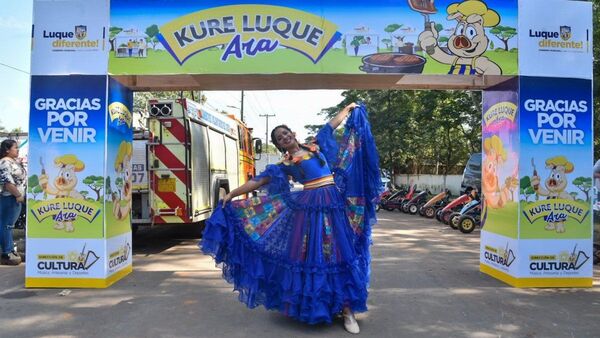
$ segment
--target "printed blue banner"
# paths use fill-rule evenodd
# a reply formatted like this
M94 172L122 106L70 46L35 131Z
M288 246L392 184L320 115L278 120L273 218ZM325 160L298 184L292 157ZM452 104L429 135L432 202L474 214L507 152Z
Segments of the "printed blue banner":
M590 80L553 78L550 82L547 78L527 77L520 77L520 110L521 114L520 131L521 144L520 177L521 199L520 238L527 239L545 238L552 239L579 238L591 238L591 228L592 222L590 212L592 193L593 138L592 127L592 84Z
M28 228L28 236L32 238L103 238L104 234L102 211L103 207L104 181L102 159L104 155L107 76L32 76L31 95L29 171L29 184L35 186L31 191L36 192L28 196Z

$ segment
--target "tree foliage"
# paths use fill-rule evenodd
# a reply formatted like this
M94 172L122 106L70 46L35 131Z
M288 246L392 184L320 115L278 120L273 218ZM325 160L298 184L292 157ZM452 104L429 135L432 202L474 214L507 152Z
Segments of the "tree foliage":
M97 196L96 201L100 201L101 197L100 193L102 190L104 186L104 177L100 176L97 176L91 175L84 178L83 183L87 185L91 190L95 192Z
M496 26L490 30L491 35L492 34L501 41L503 42L505 51L509 51L508 45L508 41L512 38L517 35L517 31L516 28L511 27L507 26Z
M462 172L470 153L481 152L481 92L457 91L408 91L386 90L350 90L343 93L344 99L338 106L323 109L320 114L327 118L334 116L339 110L351 102L363 101L369 109L371 126L379 151L381 168L395 174L454 174ZM319 129L320 125L309 125L305 127L313 134Z

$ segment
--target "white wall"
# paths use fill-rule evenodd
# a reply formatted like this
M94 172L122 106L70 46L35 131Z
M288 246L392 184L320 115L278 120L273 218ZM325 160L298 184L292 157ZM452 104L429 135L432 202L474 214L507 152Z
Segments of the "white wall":
M395 183L398 185L408 185L409 182L417 185L417 189L421 190L428 189L433 193L439 193L444 187L444 175L395 175ZM462 181L462 175L448 175L446 178L446 187L451 190L452 195L456 196L460 193L460 189Z

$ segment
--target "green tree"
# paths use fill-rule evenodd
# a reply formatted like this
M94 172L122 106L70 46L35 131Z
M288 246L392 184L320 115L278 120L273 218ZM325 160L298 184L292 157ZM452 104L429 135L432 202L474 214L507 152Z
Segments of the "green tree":
M388 49L392 48L392 40L387 38L385 38L380 41L385 44L386 48Z
M111 177L109 176L106 177L105 186L105 196L111 196L113 192L112 190L111 181Z
M80 193L84 198L85 200L89 199L86 197L89 195L89 191L85 190L81 190L83 191L80 191Z
M109 51L115 51L116 49L115 43L116 37L119 33L123 31L123 28L114 26L111 26L109 29L109 41L111 46L111 50Z
M593 187L592 182L592 178L590 177L578 177L574 179L572 183L580 190L585 194L586 200L588 202L590 201L589 192L592 188Z
M118 176L115 180L115 184L117 187L117 189L120 199L122 199L122 191L124 183L123 178L119 177Z
M490 30L490 33L494 35L497 38L504 43L504 47L505 51L509 51L508 42L510 39L517 35L517 31L515 28L507 26L496 26Z
M158 40L157 35L159 34L159 30L158 25L154 24L146 28L145 33L148 37L147 41L152 44L154 50L159 41Z
M529 176L524 176L520 181L520 194L524 196L526 201L528 202L528 198L533 194L536 193L531 185L531 181Z
M27 192L28 191L33 197L34 200L38 196L36 195L44 191L43 190L42 188L39 184L39 179L37 175L33 175L28 178Z
M570 196L574 199L572 200L577 200L578 192L570 192L569 195L572 195Z
M100 176L97 176L91 175L84 178L83 183L87 185L91 190L95 192L97 196L96 201L100 201L101 200L101 196L100 192L101 192L104 186L104 177Z

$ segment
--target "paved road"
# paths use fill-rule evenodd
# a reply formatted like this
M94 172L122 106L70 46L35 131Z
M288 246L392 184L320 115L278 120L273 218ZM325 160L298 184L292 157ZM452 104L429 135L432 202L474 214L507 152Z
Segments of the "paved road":
M369 301L370 311L357 316L364 337L598 337L600 330L600 270L596 268L595 288L589 289L514 289L478 272L479 231L465 236L433 221L407 215L381 211L379 225L374 233L372 282ZM332 325L307 326L263 309L250 310L239 304L230 286L223 281L210 258L200 255L196 246L197 242L190 229L164 228L141 233L134 243L134 273L107 290L73 290L66 296L58 295L62 290L23 290L23 267L0 267L0 337L53 337L57 336L96 337L347 337L340 320Z

